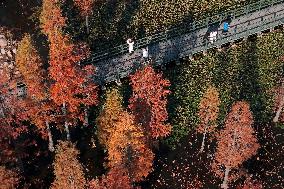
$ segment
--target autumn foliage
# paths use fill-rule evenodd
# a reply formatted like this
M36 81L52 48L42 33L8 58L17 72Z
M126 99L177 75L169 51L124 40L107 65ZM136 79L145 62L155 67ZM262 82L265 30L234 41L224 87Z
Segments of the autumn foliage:
M203 151L204 146L205 142L205 138L207 133L211 133L215 131L216 127L216 120L218 116L219 110L220 101L218 96L219 96L218 92L215 87L210 86L206 91L203 96L199 104L199 110L198 114L200 121L199 126L198 124L197 130L199 133L203 133L203 139L201 149L200 151Z
M54 165L54 169L55 179L51 187L52 189L75 188L80 189L84 189L86 185L86 181L84 177L83 167L80 163L77 158L78 158L79 152L71 142L66 142L60 141L57 147L56 151L55 160L53 164Z
M127 170L121 166L117 166L110 169L110 171L105 175L104 175L99 179L94 179L89 182L89 189L131 189L133 188L131 184L129 176Z
M102 111L96 121L97 121L98 136L100 143L106 146L111 134L114 130L116 121L120 118L120 114L123 110L122 105L122 99L117 89L114 89L106 92L106 99L103 110Z
M108 144L108 154L109 165L112 167L118 164L124 164L128 171L132 181L140 181L144 179L152 171L152 167L154 156L153 152L149 149L145 142L145 138L141 129L135 125L134 121L134 117L125 111L121 113L121 114L119 119L116 124L115 130L110 136Z
M263 187L261 183L262 182L256 181L258 180L254 180L251 178L247 178L242 186L240 186L236 189L263 189Z
M19 183L19 176L13 171L7 169L3 166L0 166L0 189L16 189Z
M74 45L68 35L63 34L62 30L65 25L65 19L62 15L59 4L59 1L45 0L43 3L43 9L41 15L41 27L43 32L47 35L49 42L49 61L50 65L49 70L49 74L53 82L50 90L51 98L56 105L64 107L62 109L65 129L67 133L67 139L70 139L68 125L72 125L78 119L83 121L86 116L85 111L82 110L80 106L83 105L86 110L89 106L97 104L97 87L93 82L91 78L95 70L93 66L86 66L85 68L81 68L78 62L89 55L89 50L87 46L83 44Z
M0 71L0 104L1 102L0 111L0 149L1 147L0 160L3 162L10 161L14 161L18 158L21 158L15 155L15 151L13 149L15 145L12 145L18 137L23 133L27 131L27 127L21 122L28 119L27 108L23 99L17 97L16 81L10 73L8 69L5 68Z
M62 29L66 24L66 20L62 15L62 14L59 3L61 1L57 0L43 0L42 5L42 9L40 17L40 25L42 30L45 35L49 36L53 35L54 31L61 31Z
M93 5L94 4L94 0L74 0L74 4L78 7L82 16L87 16L91 14Z
M220 133L218 137L217 147L215 155L215 161L213 164L213 168L218 176L224 176L224 181L222 185L223 188L228 188L227 183L229 174L233 169L237 169L243 162L247 160L251 157L256 154L258 148L259 148L253 127L252 129L253 119L248 102L240 101L233 104L231 112L228 115L225 122L225 127ZM220 169L222 166L226 168L225 175Z
M134 120L134 116L123 110L121 103L121 98L118 90L114 89L108 92L107 93L106 103L103 110L97 120L98 127L98 131L99 140L105 145L108 152L108 166L111 168L115 167L118 165L123 165L127 169L131 179L131 181L139 181L144 179L152 170L152 166L154 155L152 151L148 147L145 142L145 138L143 133L141 129L135 124Z
M144 133L154 138L163 137L169 135L171 130L171 126L165 122L167 121L168 115L166 107L167 105L167 97L171 92L166 88L170 86L169 80L163 79L162 74L157 74L151 66L147 66L141 70L137 71L134 75L130 76L131 83L133 91L133 94L131 98L129 107L135 117L136 124L141 124L144 130Z
M70 112L77 112L80 104L83 104L87 106L97 104L97 87L93 82L90 77L94 73L94 69L92 66L88 66L82 69L76 63L88 55L84 54L77 49L79 48L72 44L68 36L61 34L59 31L54 37L50 44L50 65L51 65L49 69L51 78L55 81L51 88L51 94L52 98L56 104L60 105L64 103L68 104Z
M24 79L24 81L27 86L28 91L28 95L35 98L39 100L43 100L45 97L45 93L43 85L44 85L44 74L42 65L42 61L37 51L33 45L32 42L31 36L27 34L25 34L25 35L20 42L18 46L16 57L16 64L18 68Z

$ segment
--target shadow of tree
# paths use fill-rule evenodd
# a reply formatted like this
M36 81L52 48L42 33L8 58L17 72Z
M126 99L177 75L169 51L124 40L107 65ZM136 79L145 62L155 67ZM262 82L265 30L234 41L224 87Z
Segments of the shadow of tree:
M239 66L240 64L239 71L237 81L240 88L240 94L236 96L235 92L232 94L233 98L237 100L245 100L249 102L251 109L253 113L255 122L260 122L264 121L263 114L265 110L265 97L263 93L263 90L259 82L259 71L257 47L257 38L256 37L249 39L243 43L243 52L239 52L238 56Z
M93 14L89 18L90 31L89 36L86 32L86 28L84 18L80 18L79 11L74 5L73 0L67 0L63 5L64 13L68 18L68 26L65 31L69 33L74 37L75 40L83 40L88 42L93 51L111 48L126 42L124 41L129 37L134 37L133 29L130 25L132 18L136 11L139 7L139 0L124 0L120 1L116 0L111 0L99 2L95 2L93 9Z

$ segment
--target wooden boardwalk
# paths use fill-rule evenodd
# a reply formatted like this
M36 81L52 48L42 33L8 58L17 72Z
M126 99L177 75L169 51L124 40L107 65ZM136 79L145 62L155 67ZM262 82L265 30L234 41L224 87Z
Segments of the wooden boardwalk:
M211 48L218 48L225 44L247 37L253 34L258 34L265 30L272 29L277 26L283 25L284 21L284 0L263 0L256 3L239 8L225 13L200 20L189 25L176 28L154 35L136 41L134 48L135 52L131 56L128 52L128 48L127 44L119 46L106 52L95 54L90 58L80 64L93 64L96 66L97 70L94 76L95 82L101 85L109 82L116 81L127 76L132 73L140 67L143 61L142 56L142 47L149 47L149 55L155 64L163 66L169 62L190 57L194 54L205 51ZM208 41L208 35L213 24L218 32L216 41L212 44ZM223 33L223 23L229 15L231 18L229 32Z

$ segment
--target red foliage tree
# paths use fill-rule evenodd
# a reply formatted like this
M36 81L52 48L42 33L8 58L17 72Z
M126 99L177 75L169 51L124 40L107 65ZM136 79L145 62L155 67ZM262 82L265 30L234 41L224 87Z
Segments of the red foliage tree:
M62 29L65 25L65 18L63 17L57 0L45 0L43 3L43 9L41 15L41 27L43 31L48 37L50 43L49 48L50 64L49 73L54 82L54 83L51 87L51 96L55 103L60 106L63 106L62 109L65 121L64 125L67 135L67 139L70 140L69 125L73 125L72 122L74 122L76 117L83 120L83 114L79 107L80 105L84 104L86 110L88 106L97 104L97 88L91 79L91 76L94 72L94 66L88 66L83 69L81 69L77 63L82 59L89 55L89 49L84 45L74 45L71 41L68 35L62 34ZM87 120L87 111L85 111L85 120Z
M94 179L89 182L89 189L131 189L133 188L130 181L127 170L124 167L120 166L116 166L112 168L111 168L109 172L105 175L103 176L99 179L94 180Z
M94 0L74 0L74 4L78 7L82 16L85 17L86 25L87 29L87 33L89 33L89 27L88 18L91 13L92 13L92 9L94 2Z
M88 66L82 69L76 64L83 58L87 56L79 52L77 47L71 43L69 37L58 32L53 37L50 43L50 67L49 69L51 78L56 82L51 86L51 96L55 103L59 105L63 105L63 113L66 119L65 123L65 127L67 134L67 138L70 139L68 125L71 124L72 126L72 120L77 117L83 121L84 117L82 116L84 115L80 110L79 106L82 104L87 107L91 105L96 105L98 101L97 100L97 87L91 79L91 76L94 72L94 66Z
M130 76L131 83L133 91L133 94L131 98L129 107L135 117L136 122L142 125L145 134L149 137L154 138L163 137L169 135L171 130L171 126L165 123L168 117L167 108L166 110L167 101L167 97L171 92L166 88L170 86L170 82L162 77L162 74L157 74L151 66L147 66L141 70L136 72L134 75Z
M231 112L228 115L225 122L225 126L218 137L218 141L215 156L215 161L212 166L214 170L218 176L224 176L222 188L228 189L228 180L230 171L239 167L241 164L252 156L256 154L259 144L257 143L257 139L254 135L254 131L252 127L253 119L248 102L240 101L233 104ZM220 170L221 166L225 168L225 174Z
M244 183L243 186L240 186L236 189L263 189L263 187L262 185L259 181L255 180L251 179L253 178L247 178Z
M0 145L1 149L0 158L2 162L9 161L14 161L21 162L21 158L25 155L18 153L17 147L16 140L22 133L27 131L27 128L22 123L23 120L27 120L27 108L22 98L18 98L17 93L16 82L12 75L8 69L4 68L4 69L0 71L0 100L1 104L0 109Z

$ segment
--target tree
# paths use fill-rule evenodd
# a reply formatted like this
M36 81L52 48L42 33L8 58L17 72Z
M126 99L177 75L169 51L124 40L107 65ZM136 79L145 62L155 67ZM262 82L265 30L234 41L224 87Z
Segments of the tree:
M65 188L76 189L84 189L86 185L86 181L84 177L83 167L77 159L79 152L71 142L66 142L60 141L58 145L57 146L56 151L55 160L53 164L54 168L55 179L51 187L53 189L61 189Z
M23 81L27 87L27 91L26 104L29 108L28 113L31 122L35 124L44 138L48 135L49 143L49 150L53 152L54 150L52 135L49 124L54 114L50 113L56 109L54 102L49 99L49 88L47 87L47 83L48 79L47 72L45 72L43 68L42 61L37 51L34 46L30 35L25 34L23 38L19 43L16 58L16 63L19 70L23 78Z
M32 40L30 35L26 33L20 42L17 49L16 60L16 64L20 72L24 79L24 81L27 87L28 95L32 96L38 100L42 100L46 98L45 96L46 94L43 87L44 83L44 73L42 65L42 61L40 57L39 56L37 51L32 43Z
M102 111L98 117L96 121L97 122L98 138L101 144L105 145L106 147L109 138L114 129L116 123L120 116L120 114L123 110L122 105L122 98L119 93L120 92L116 89L111 89L113 90L108 90L106 93L106 100Z
M34 99L29 99L29 103L28 104L29 108L28 112L31 123L35 124L38 129L39 132L44 139L48 138L48 149L52 152L55 150L54 145L53 139L50 127L50 123L60 121L60 116L57 116L60 114L60 110L53 101L49 99L45 99L41 101L37 101Z
M50 43L49 47L50 64L49 73L54 83L51 87L51 96L53 100L57 105L62 106L62 110L64 117L64 127L67 134L67 139L70 140L69 125L74 125L76 118L78 118L83 121L83 119L87 120L87 112L86 110L89 106L97 104L97 87L93 82L91 78L95 68L91 65L81 69L77 63L88 56L89 50L86 46L81 44L77 45L73 44L69 36L62 33L62 29L65 25L65 18L63 17L57 0L55 1L45 0L43 3L43 10L41 14L41 26L43 31L48 37ZM83 113L80 108L81 104L85 106L85 110ZM50 16L51 12L55 15Z
M247 178L242 186L240 186L236 189L263 189L263 187L261 183L262 182L256 181L258 180L254 180L251 178Z
M201 144L200 152L203 152L205 143L205 138L207 133L209 133L214 132L214 131L216 127L216 123L215 123L218 116L220 101L218 96L219 96L218 92L215 87L210 86L206 91L203 96L199 104L199 110L198 114L200 119L200 123L197 128L198 133L203 133L202 146Z
M23 169L22 163L21 159L24 154L19 152L18 148L17 139L21 134L27 131L26 125L23 125L22 121L28 119L27 108L23 100L17 96L16 80L15 79L8 69L4 67L0 72L0 123L1 121L0 128L0 145L1 149L0 158L2 162L11 162L15 161L19 164L19 168Z
M43 33L49 37L49 41L55 31L61 31L64 26L66 26L66 18L63 17L61 11L59 4L59 1L61 0L43 0L42 5L42 10L40 16L40 26L42 30Z
M89 27L88 18L91 13L92 15L92 9L94 2L94 0L74 0L74 4L77 6L80 11L82 17L85 17L85 19L87 30L87 34L89 34Z
M51 87L51 96L54 101L57 105L62 105L62 109L66 120L64 125L67 133L67 139L70 139L68 125L72 123L72 121L75 117L79 117L83 121L83 115L80 111L80 105L85 105L86 107L97 104L97 87L92 81L91 77L94 72L94 66L86 66L83 70L76 64L87 55L80 52L76 46L71 43L69 37L65 35L61 34L61 32L58 32L54 35L50 44L50 65L49 72L51 77L55 82Z
M97 120L98 128L98 134L99 140L103 143L106 148L108 152L108 165L110 168L115 167L118 165L123 165L127 169L130 176L131 181L140 181L144 179L152 170L152 166L154 155L152 151L147 146L143 132L140 127L137 126L134 121L134 116L130 114L122 108L121 101L122 99L117 89L113 89L112 91L108 91L107 93L105 106Z
M153 152L149 148L146 144L145 138L143 132L134 122L134 117L125 111L121 113L121 114L115 126L114 130L111 134L107 145L108 153L109 166L113 167L117 164L123 164L125 168L127 168L132 182L133 181L140 181L147 177L150 172L152 171L152 167L154 156Z
M171 128L170 124L165 123L168 117L167 108L166 110L167 102L167 97L171 92L166 88L170 86L169 80L163 79L161 74L157 74L151 66L147 66L141 70L136 72L134 75L130 76L131 83L133 91L132 97L130 99L130 103L129 107L132 113L134 114L136 123L142 125L145 135L149 138L154 138L163 137L169 135Z
M217 147L215 155L215 161L212 166L217 175L221 176L223 175L224 177L223 183L221 187L227 189L228 187L228 180L230 171L239 167L241 164L252 156L256 154L259 144L257 143L257 139L254 135L254 131L252 127L253 121L252 113L250 112L250 108L248 102L240 101L233 104L231 112L228 115L225 122L225 126L218 137L217 142ZM225 175L219 170L222 166L225 167Z
M19 177L17 173L13 171L7 169L3 166L0 166L0 188L3 189L16 189L19 183Z
M110 169L106 176L104 175L99 179L94 180L94 179L89 182L89 189L132 189L131 183L126 169L124 167L120 166L116 166L116 167Z

